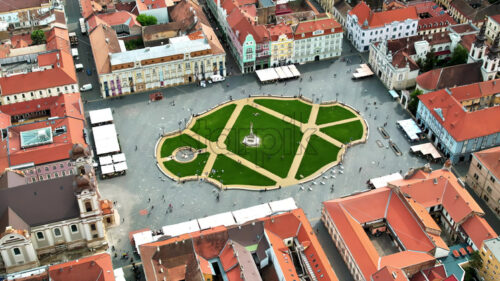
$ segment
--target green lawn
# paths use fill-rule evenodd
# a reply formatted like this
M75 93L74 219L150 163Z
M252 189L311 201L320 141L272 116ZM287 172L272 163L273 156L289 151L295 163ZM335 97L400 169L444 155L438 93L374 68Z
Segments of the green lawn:
M327 141L316 135L312 135L309 141L295 178L299 180L308 176L314 173L327 164L335 161L339 152L340 148Z
M236 106L235 104L230 104L219 109L197 120L191 130L201 136L213 142L217 141L227 122L234 110Z
M160 156L163 158L164 157L170 156L174 150L180 147L187 146L197 149L206 148L206 145L198 141L190 136L185 134L182 134L172 138L166 139L161 148Z
M363 134L363 127L360 120L350 122L341 124L322 128L320 130L331 137L336 139L341 142L345 144L362 138Z
M219 181L225 185L244 185L267 186L274 186L276 182L241 164L224 155L220 154L217 157L212 168L216 172L209 175L210 177Z
M319 125L338 121L351 118L356 117L356 115L343 107L336 105L332 106L324 107L320 107L318 113L316 121L316 124Z
M180 177L190 176L195 175L201 175L201 174L210 155L210 153L206 152L204 153L198 154L196 158L192 161L187 163L182 163L172 160L163 162L164 167L174 174Z
M254 102L258 104L273 110L298 121L304 123L308 122L312 106L303 102L299 100L288 100L266 99L255 99Z
M267 170L283 178L287 176L291 164L296 153L303 134L298 127L259 110L253 107L247 105L242 110L228 136L225 143L229 151L233 152ZM261 139L261 144L258 148L248 147L242 143L244 136L248 135L250 130L250 122L253 122L254 133Z

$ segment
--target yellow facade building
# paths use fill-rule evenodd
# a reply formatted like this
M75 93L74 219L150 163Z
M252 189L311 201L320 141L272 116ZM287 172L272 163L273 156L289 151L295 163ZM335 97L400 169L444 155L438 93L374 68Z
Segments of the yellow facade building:
M500 280L500 237L496 237L488 240L485 240L481 249L480 254L482 261L482 267L479 271L480 275L484 281L496 281Z

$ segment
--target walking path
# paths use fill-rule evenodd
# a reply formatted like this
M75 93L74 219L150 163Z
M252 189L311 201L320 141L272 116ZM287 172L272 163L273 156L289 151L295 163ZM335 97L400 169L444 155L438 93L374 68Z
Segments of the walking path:
M341 160L347 146L335 139L320 131L321 128L347 123L358 120L361 121L363 128L363 138L352 142L348 145L365 142L367 137L367 129L366 124L359 114L352 109L339 103L317 104L312 104L306 101L302 101L312 106L308 122L303 123L296 120L283 114L261 105L254 103L254 100L264 98L268 99L289 100L293 100L297 98L262 97L251 97L230 102L236 105L235 109L229 118L221 134L216 142L212 142L201 136L191 130L197 119L209 114L213 112L213 110L194 118L189 126L183 132L162 137L157 148L156 156L160 169L171 178L178 181L191 180L196 180L203 178L223 188L255 190L273 189L296 184L314 179L328 169L338 164ZM284 121L299 127L303 135L287 175L284 179L262 167L228 150L225 144L226 139L245 105L249 105L277 118ZM186 134L203 143L208 147L200 152L209 152L210 155L200 176L191 176L179 178L165 168L162 164L165 161L175 161L174 157L170 156L161 158L159 153L164 142L170 138L181 134ZM216 159L220 153L276 182L275 187L235 185L224 185L209 176ZM336 161L329 163L311 175L299 180L295 178L310 139L314 134L340 148ZM320 107L334 105L339 105L352 112L357 116L355 117L320 125L316 125L316 120Z

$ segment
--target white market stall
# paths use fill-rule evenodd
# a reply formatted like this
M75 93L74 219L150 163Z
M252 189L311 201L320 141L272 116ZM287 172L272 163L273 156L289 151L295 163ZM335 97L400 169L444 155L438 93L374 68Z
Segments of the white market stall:
M145 231L133 234L133 241L134 241L137 252L140 253L139 248L140 245L146 244L155 241L154 237L153 239L153 234L151 230L146 230L148 231Z
M258 205L251 207L234 211L232 212L235 219L238 224L242 224L249 221L268 216L272 214L271 208L270 208L269 204L260 204L262 205Z
M174 237L177 236L184 234L195 232L200 230L198 223L199 222L195 219L196 220L192 220L172 225L164 226L162 228L163 234L166 235Z
M289 198L277 201L273 201L269 203L269 205L273 214L281 212L285 212L296 209L298 208L293 198L289 197Z
M402 175L399 173L394 173L392 174L376 178L370 179L369 182L375 189L380 188L387 186L387 183L397 180L399 180L403 179Z
M198 219L199 226L201 230L207 229L223 225L224 226L230 226L236 224L236 222L231 212L224 212L226 213L222 213Z
M104 108L104 109L89 111L90 121L91 125L94 126L98 124L100 124L113 121L112 110L109 108Z
M117 136L116 129L114 124L107 124L109 125L98 126L92 128L95 146L97 155L101 155L113 153L120 152L120 147Z
M406 120L401 120L397 121L398 126L403 129L407 136L411 141L415 141L419 139L419 138L418 134L422 133L421 129L419 128L413 119L404 119Z
M288 65L288 67L292 73L295 78L301 77L299 76L301 75L299 71L295 65L291 64L292 65Z
M420 154L425 157L430 157L432 161L433 160L437 160L441 158L441 156L439 152L432 143L423 143L425 144L421 144L415 145L410 147L411 152L418 154Z
M279 79L279 77L274 68L269 68L267 69L257 70L256 73L261 83L270 83L275 81Z

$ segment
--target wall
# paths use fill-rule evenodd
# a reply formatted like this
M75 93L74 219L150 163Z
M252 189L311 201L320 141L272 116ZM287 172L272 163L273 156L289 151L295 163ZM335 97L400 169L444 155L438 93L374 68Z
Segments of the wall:
M71 84L67 85L63 85L58 87L49 88L45 89L40 89L35 91L13 94L11 95L1 96L1 100L2 104L10 104L14 103L27 101L44 98L52 96L57 96L62 93L62 94L79 92L78 84Z
M483 279L481 280L488 281L495 281L500 280L500 262L495 257L492 253L490 249L488 249L486 245L483 245L483 246L480 252L480 256L483 262L483 266L481 270L478 270L479 274Z
M466 178L466 182L483 201L485 201L489 208L500 218L500 180L490 173L486 166L485 166L473 155Z

